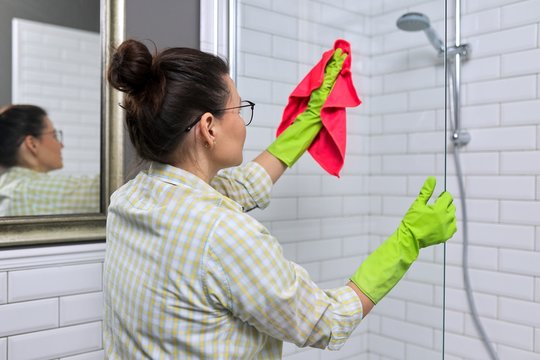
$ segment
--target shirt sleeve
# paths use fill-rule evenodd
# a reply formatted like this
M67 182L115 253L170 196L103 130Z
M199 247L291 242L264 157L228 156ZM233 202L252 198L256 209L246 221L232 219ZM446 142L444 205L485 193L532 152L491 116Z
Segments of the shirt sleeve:
M26 182L21 189L21 200L14 199L15 203L19 202L18 204L20 215L57 214L82 213L95 213L99 212L99 177L81 177L54 175L47 175Z
M208 252L206 271L211 281L207 284L208 298L213 299L218 307L225 307L236 317L248 323L264 333L274 338L293 343L301 347L307 346L335 350L340 349L362 319L362 305L355 292L347 286L329 290L320 289L311 279L307 271L299 265L284 258L281 246L255 219L246 219L249 215L242 214L244 218L233 216L222 220L216 228Z
M245 165L237 167L222 170L212 179L211 184L217 191L233 200L241 205L246 212L256 208L264 209L269 205L271 196L272 182L266 170L259 164L255 162L250 162Z

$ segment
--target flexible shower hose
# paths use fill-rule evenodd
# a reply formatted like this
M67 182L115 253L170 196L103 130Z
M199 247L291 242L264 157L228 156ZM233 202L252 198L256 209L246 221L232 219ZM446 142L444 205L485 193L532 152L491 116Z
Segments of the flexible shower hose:
M468 268L468 220L466 206L466 199L464 187L458 148L454 144L453 150L459 189L459 196L461 201L462 215L462 230L463 238L462 263L464 286L467 299L474 325L489 355L491 360L499 360L498 356L492 344L487 335L479 318L472 292L472 290Z

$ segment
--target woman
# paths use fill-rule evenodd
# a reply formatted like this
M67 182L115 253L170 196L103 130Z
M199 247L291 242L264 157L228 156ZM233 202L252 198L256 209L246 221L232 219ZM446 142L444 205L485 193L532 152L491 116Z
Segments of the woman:
M414 260L419 248L446 241L455 231L455 219L451 196L446 192L432 205L425 205L434 189L434 179L429 179L398 229L354 274L346 286L328 290L317 288L304 268L284 258L280 245L264 226L243 211L254 206L264 207L268 201L246 201L246 199L268 199L271 185L307 148L321 126L316 116L340 69L344 56L337 51L327 65L323 83L312 95L306 111L270 147L252 162L242 167L242 149L251 115L244 116L239 109L253 109L253 103L243 103L228 73L227 65L219 58L193 49L171 48L152 56L145 45L129 39L116 50L108 74L112 86L126 93L125 104L127 130L140 158L151 161L151 166L113 194L107 220L107 247L104 268L104 346L108 359L152 358L249 359L254 358L281 359L282 341L289 341L299 345L338 350L375 303L391 289Z
M45 110L37 106L31 105L11 105L0 109L0 216L20 216L99 212L99 180L97 176L93 178L56 175L49 175L48 172L62 168L63 164L61 151L63 147L62 140L62 132L54 127Z

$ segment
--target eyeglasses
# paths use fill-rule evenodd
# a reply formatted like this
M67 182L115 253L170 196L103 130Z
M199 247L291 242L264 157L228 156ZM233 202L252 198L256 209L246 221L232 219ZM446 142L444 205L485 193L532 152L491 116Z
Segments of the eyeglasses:
M41 133L41 135L52 134L55 139L56 140L60 143L63 144L63 134L62 130L60 130L54 129L54 130L47 132Z
M211 112L215 112L236 109L240 109L240 115L244 121L246 127L252 122L255 103L248 100L244 100L240 102L242 105L234 107L219 109L209 111ZM185 132L189 132L201 119L204 114L201 114L196 120L186 127Z

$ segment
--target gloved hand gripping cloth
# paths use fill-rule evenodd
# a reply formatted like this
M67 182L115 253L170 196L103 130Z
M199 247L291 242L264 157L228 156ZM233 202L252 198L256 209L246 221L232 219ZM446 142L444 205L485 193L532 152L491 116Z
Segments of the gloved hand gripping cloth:
M351 59L350 46L348 42L340 39L335 42L333 49L325 52L321 59L299 84L291 94L287 105L284 110L283 118L277 130L277 139L267 150L291 167L307 148L310 153L323 169L333 175L338 176L344 162L346 146L346 107L356 107L362 102L358 97L352 81L351 70ZM299 122L307 117L311 120ZM290 126L295 123L296 129Z

